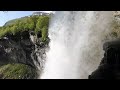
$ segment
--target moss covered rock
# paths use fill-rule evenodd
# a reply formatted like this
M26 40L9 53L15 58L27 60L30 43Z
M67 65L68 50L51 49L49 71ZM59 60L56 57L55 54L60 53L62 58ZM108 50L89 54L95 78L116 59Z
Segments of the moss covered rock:
M33 68L27 65L21 64L6 64L8 65L4 65L0 67L0 78L3 79L35 79L37 75L36 70Z

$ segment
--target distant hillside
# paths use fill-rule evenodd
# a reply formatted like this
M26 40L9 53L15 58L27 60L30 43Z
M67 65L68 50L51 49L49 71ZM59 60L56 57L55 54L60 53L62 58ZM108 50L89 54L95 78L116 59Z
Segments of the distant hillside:
M11 25L15 23L19 20L22 20L29 17L28 16L20 18L19 18L11 20L10 20L3 25L6 26Z
M13 24L20 20L23 20L30 17L35 16L48 16L53 15L52 11L51 13L41 12L33 12L33 14L32 15L19 18L11 20L10 20L3 25L5 26L12 25Z
M31 15L50 15L51 13L39 12L35 12Z

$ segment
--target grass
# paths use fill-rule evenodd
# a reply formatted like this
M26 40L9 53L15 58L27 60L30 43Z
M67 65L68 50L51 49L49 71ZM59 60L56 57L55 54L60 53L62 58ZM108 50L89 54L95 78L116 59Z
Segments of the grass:
M1 74L0 78L3 79L34 79L35 78L37 74L35 69L34 69L29 66L22 64L6 64L8 65L4 65L0 67L0 76Z

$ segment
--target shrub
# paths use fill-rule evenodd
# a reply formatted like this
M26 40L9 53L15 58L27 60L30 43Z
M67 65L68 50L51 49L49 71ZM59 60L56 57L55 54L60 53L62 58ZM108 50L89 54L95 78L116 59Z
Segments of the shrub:
M14 20L9 23L11 24L7 24L6 22L5 26L1 27L0 28L0 38L8 35L8 34L12 35L10 34L15 35L17 34L15 33L20 33L26 31L30 31L31 30L36 32L36 34L39 33L43 32L43 34L41 35L44 41L46 36L45 34L47 34L47 31L49 23L49 16L30 16L32 17L27 17L15 20L14 22Z

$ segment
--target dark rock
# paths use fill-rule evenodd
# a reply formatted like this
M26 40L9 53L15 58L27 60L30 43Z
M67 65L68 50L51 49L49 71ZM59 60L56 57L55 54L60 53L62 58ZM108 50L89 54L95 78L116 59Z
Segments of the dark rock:
M21 34L11 35L7 36L7 38L4 38L0 39L0 65L4 65L10 63L20 63L28 65L32 67L36 68L37 65L37 68L41 69L43 68L46 56L46 52L45 54L47 47L48 49L49 38L46 42L42 42L41 38L36 37L34 33L32 32L22 32ZM30 37L33 36L31 37L35 39L32 41Z

